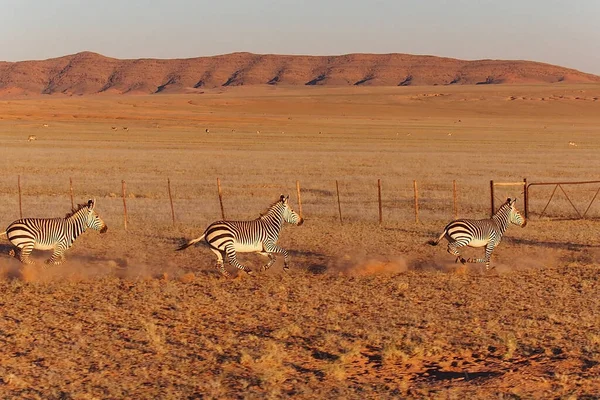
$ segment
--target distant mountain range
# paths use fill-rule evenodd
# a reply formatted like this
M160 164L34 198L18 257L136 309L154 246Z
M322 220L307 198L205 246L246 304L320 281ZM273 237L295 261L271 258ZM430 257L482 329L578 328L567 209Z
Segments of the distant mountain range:
M578 83L600 82L600 77L575 70L553 65L530 61L486 60L469 61L431 56L400 54L353 54L333 56L265 55L246 53L235 53L217 56L182 59L117 59L90 52L82 52L72 55L40 61L0 62L0 95L39 94L55 94L80 95L102 93L124 94L187 93L223 86L256 85L396 86L423 85L519 84L524 83L555 83L559 82Z

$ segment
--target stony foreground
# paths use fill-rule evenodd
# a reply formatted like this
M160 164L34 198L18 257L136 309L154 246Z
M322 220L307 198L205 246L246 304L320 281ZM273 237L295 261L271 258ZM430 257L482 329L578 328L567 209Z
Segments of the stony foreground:
M300 398L377 398L398 395L420 398L565 397L593 398L600 395L600 290L598 267L573 264L563 267L485 275L469 273L409 270L401 273L385 273L385 266L371 265L347 274L321 273L296 270L289 276L276 271L227 281L208 271L171 278L125 279L110 276L80 279L76 275L25 283L22 276L0 280L0 398L255 398L296 396Z

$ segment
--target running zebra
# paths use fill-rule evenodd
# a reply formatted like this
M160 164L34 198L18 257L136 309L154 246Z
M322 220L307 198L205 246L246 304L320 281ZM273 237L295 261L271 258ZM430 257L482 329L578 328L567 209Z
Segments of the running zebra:
M33 260L29 258L33 249L46 250L54 250L52 255L45 263L59 265L64 261L64 252L72 246L76 238L88 228L92 228L103 233L107 231L108 227L95 211L95 200L89 200L87 204L81 204L64 218L43 219L31 218L20 219L10 224L2 235L6 234L8 239L19 251L19 260L25 264L34 264ZM10 254L16 257L17 252L11 249Z
M486 270L490 270L490 261L491 255L495 247L500 243L502 236L510 223L524 227L526 226L526 220L519 212L515 206L516 199L512 201L509 197L507 200L490 219L477 220L467 219L461 219L450 222L445 228L440 237L436 240L427 241L427 243L434 246L438 244L443 237L449 241L447 251L451 254L457 257L456 262L467 263L486 263ZM485 246L485 258L469 259L465 260L460 254L458 249L465 246L477 248Z
M186 243L175 250L182 250L204 239L210 248L217 256L216 268L226 277L230 276L224 266L224 258L233 266L251 275L252 270L238 262L236 256L236 252L257 252L270 258L268 263L262 267L263 272L272 266L276 258L274 253L282 253L284 257L284 270L288 271L288 254L286 250L278 246L277 243L284 221L291 224L302 225L303 219L289 206L289 196L281 195L280 199L269 207L266 213L254 220L248 221L217 221L208 226L203 235Z

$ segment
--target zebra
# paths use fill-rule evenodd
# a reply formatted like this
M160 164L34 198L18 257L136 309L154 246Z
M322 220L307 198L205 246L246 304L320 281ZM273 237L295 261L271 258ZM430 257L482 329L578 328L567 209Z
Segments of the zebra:
M288 271L288 252L276 244L284 221L298 226L302 225L304 221L302 217L292 210L289 204L289 196L281 195L278 201L272 204L265 213L255 220L245 221L217 221L209 225L201 236L188 242L175 250L182 250L204 239L210 248L217 255L217 262L216 267L225 278L230 276L224 266L224 258L233 266L252 275L252 270L237 261L236 252L256 252L269 258L268 263L262 267L263 272L271 267L276 260L275 253L282 253L284 257L284 271Z
M72 246L76 238L88 228L100 231L100 233L105 233L108 228L104 221L99 217L95 210L96 201L91 199L87 203L81 204L64 218L43 219L35 218L28 218L16 220L7 227L6 231L0 234L6 235L8 239L19 251L19 260L25 264L35 264L29 257L33 249L48 250L53 250L52 256L46 260L46 264L60 265L64 260L64 252ZM8 254L16 257L17 252L13 249Z
M28 142L34 141L38 139L37 138L36 135L29 135L27 141L28 139Z
M427 243L435 247L445 236L448 241L447 251L451 254L457 257L456 262L460 261L463 265L467 262L472 263L486 263L486 271L490 269L490 263L491 255L495 247L500 243L502 236L510 223L524 227L526 226L527 221L520 213L515 206L516 199L507 198L507 200L490 219L475 220L469 219L460 219L450 222L437 240L430 240ZM458 249L465 246L474 247L485 247L485 257L474 259L470 258L466 260L460 255Z

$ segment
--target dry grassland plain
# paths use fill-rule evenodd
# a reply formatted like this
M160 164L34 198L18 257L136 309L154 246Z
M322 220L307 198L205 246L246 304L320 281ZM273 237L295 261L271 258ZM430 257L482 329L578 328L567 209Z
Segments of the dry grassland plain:
M88 232L77 240L64 265L41 270L44 252L33 252L38 264L24 268L7 254L10 247L5 238L0 243L0 398L45 398L322 398L597 398L600 394L600 198L593 202L584 220L573 219L576 214L560 188L544 214L540 215L554 187L532 187L528 227L511 226L491 259L496 270L485 274L476 264L459 269L442 242L437 248L425 245L453 218L452 181L457 180L459 217L484 218L490 215L489 180L512 182L527 178L529 182L599 180L600 164L600 85L554 85L530 86L457 86L362 88L230 87L186 95L49 97L0 100L0 223L4 227L19 217L17 175L21 175L23 216L58 218L70 210L69 177L78 203L96 197L98 211L110 227L107 233ZM291 252L291 271L283 274L281 257L268 272L257 272L266 260L255 254L239 258L258 273L229 280L218 275L213 254L204 245L174 252L182 240L200 236L207 224L221 218L215 179L220 177L227 219L253 219L281 194L288 194L297 210L296 179L301 183L304 226L285 226L279 243ZM578 211L584 212L599 186L563 186ZM523 209L522 188L499 187L496 204L512 195ZM413 179L419 184L420 223L414 223ZM127 182L128 232L123 227L122 179ZM377 179L382 181L383 225L378 226ZM166 180L171 180L176 221L173 227ZM339 223L335 181L339 182L343 222ZM465 256L482 255L482 249L468 249Z

